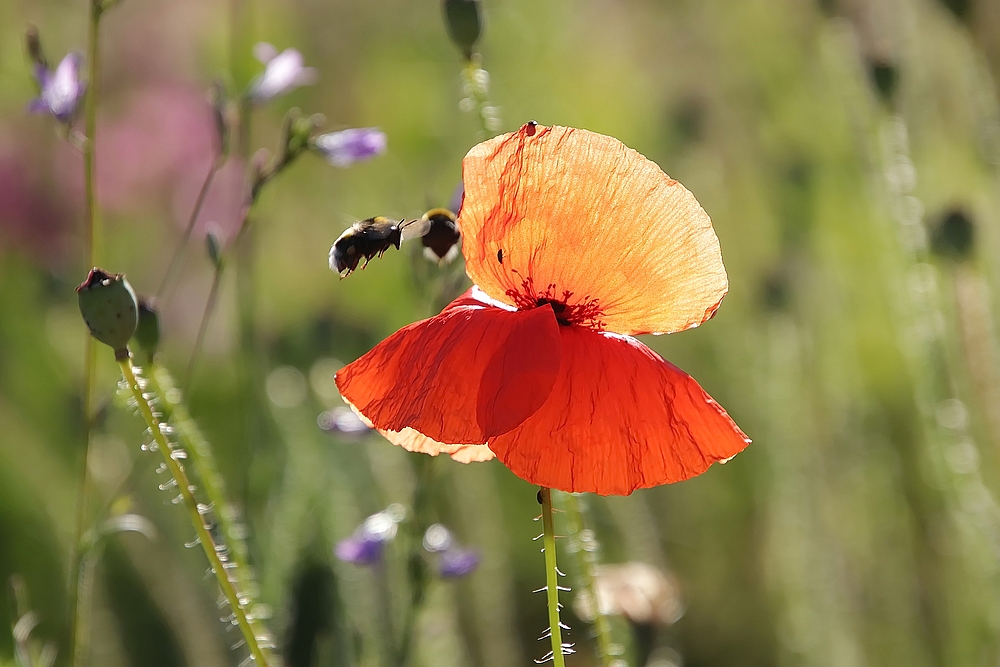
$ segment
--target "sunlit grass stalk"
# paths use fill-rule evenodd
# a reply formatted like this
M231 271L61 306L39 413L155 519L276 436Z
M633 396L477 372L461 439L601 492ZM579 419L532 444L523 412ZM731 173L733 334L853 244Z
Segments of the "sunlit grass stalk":
M542 507L543 539L546 579L546 595L550 627L549 631L551 642L551 655L542 659L542 663L550 656L555 667L565 667L561 632L560 611L560 605L558 597L559 589L556 549L551 490L544 487L539 491Z
M229 573L230 569L220 556L225 550L225 545L217 545L203 517L193 493L194 488L177 456L179 448L168 441L164 433L165 424L156 416L136 376L130 357L118 359L123 376L154 441L172 477L176 481L181 501L185 506L204 552L209 561L211 569L240 629L252 659L259 665L268 666L268 658L260 644L252 626L245 599L242 599L236 588L237 579L231 579Z
M609 618L602 612L596 586L596 576L597 554L596 550L586 548L580 535L586 527L584 511L576 494L560 492L557 497L557 503L561 505L566 513L568 537L580 541L579 547L567 550L575 557L579 580L577 585L582 588L593 604L594 613L593 628L597 642L599 658L603 667L611 667L615 663L612 648L614 642ZM619 665L624 661L618 659Z
M86 651L86 639L80 631L81 618L88 613L87 595L81 593L81 562L82 556L81 545L87 522L87 510L90 493L89 462L90 441L94 422L93 416L96 379L96 346L91 334L85 332L83 395L84 444L78 491L75 528L71 550L69 583L70 625L69 646L71 665L82 664ZM88 269L97 265L100 239L100 222L97 206L95 152L98 91L100 21L104 10L103 0L90 0L87 51L88 76L84 112L84 128L85 138L83 144L85 207L85 244Z

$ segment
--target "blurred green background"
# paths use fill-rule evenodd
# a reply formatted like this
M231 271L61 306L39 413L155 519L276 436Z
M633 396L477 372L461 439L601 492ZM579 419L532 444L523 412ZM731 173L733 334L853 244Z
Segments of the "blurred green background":
M986 666L1000 662L1000 361L997 338L1000 284L1000 105L1000 4L994 0L551 0L483 0L487 23L479 48L504 132L529 120L580 127L619 137L692 190L715 221L732 287L716 318L695 331L644 341L699 380L755 441L743 454L696 479L619 498L584 498L604 563L645 562L663 572L676 618L612 618L627 664L637 667L808 665ZM211 442L233 500L243 508L250 553L276 642L290 665L391 665L390 653L408 600L405 556L392 544L381 567L338 562L331 550L367 516L394 502L410 505L424 463L376 436L352 439L321 431L316 416L340 405L331 374L395 330L440 308L443 281L461 268L436 269L407 244L341 282L327 267L328 247L352 221L375 215L410 217L450 201L465 152L484 136L475 114L461 112L463 58L447 38L439 2L122 0L103 20L96 174L104 227L100 263L126 274L141 295L156 291L211 160L212 116L205 92L216 76L241 89L262 69L250 53L257 40L300 49L320 79L253 112L250 147L276 147L283 114L293 106L326 116L326 128L379 127L389 136L386 155L344 170L306 154L264 191L239 268L226 274L189 401L191 412ZM7 580L17 574L41 623L31 636L59 647L57 662L69 665L67 586L82 447L83 328L72 288L84 278L81 157L44 118L23 111L35 92L23 46L23 28L37 25L50 60L85 47L87 7L81 0L14 0L0 4L0 582L0 627L19 618ZM93 577L90 665L237 665L246 657L217 618L214 587L183 512L160 490L154 454L140 451L142 425L115 396L118 368L101 348L98 385L104 410L89 462L94 486L88 517L135 513L153 521L155 536L127 532L109 537ZM458 581L432 581L420 612L411 665L528 665L548 649L535 640L545 627L542 556L537 552L535 489L495 462L466 465L434 458L428 511L483 557L476 572ZM244 166L233 159L214 184L179 281L160 306L165 330L160 364L183 377L213 275L202 238L209 222L225 240L234 233ZM567 604L573 665L600 665L585 621ZM2 631L0 661L14 662L12 634ZM239 312L250 309L254 327L241 333ZM573 549L559 553L572 574Z

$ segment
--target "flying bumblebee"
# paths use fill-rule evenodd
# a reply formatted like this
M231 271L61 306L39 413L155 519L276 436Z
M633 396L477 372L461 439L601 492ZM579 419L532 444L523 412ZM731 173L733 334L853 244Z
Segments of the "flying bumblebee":
M364 258L363 270L372 258L381 257L392 245L398 250L402 241L421 236L430 227L430 222L424 219L407 221L403 220L396 221L387 217L378 216L355 223L342 233L331 248L329 256L330 268L344 278L357 268L362 258Z
M436 208L428 211L422 216L421 221L427 220L426 229L422 235L422 243L424 247L424 254L427 259L440 265L452 261L459 253L458 243L461 238L454 213L444 208Z

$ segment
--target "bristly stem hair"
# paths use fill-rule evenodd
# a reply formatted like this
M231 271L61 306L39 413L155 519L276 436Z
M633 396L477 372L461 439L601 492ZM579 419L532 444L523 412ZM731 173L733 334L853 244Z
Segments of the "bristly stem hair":
M194 488L189 480L178 455L182 450L179 446L168 442L165 433L166 426L154 412L134 371L131 358L127 356L118 360L123 376L156 445L163 456L167 468L177 484L179 499L186 507L200 543L209 561L213 573L240 629L253 661L263 667L267 667L268 659L255 634L247 607L249 602L242 599L236 588L237 579L230 577L230 563L224 562L220 554L227 552L224 544L217 545L199 507L193 492Z
M562 643L558 593L559 588L555 538L551 493L551 489L543 487L539 491L542 507L543 538L546 578L546 594L550 627L549 632L551 643L551 659L554 667L565 667L564 648Z
M81 617L87 613L87 595L81 595L81 568L83 535L86 529L90 482L88 465L91 435L93 426L96 358L97 351L94 338L86 331L84 359L83 404L84 436L83 451L78 488L76 524L70 557L69 589L70 615L70 630L69 649L71 665L80 665L86 653L86 638L80 634ZM85 203L85 241L87 270L98 264L100 234L100 220L97 208L97 195L95 177L96 111L98 99L99 39L100 20L105 9L104 0L90 0L87 52L88 75L84 114L84 127L85 139L83 143Z

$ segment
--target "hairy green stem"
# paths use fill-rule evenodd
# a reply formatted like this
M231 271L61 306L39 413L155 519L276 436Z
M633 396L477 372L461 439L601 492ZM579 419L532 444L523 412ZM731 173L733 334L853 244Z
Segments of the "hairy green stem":
M178 267L180 258L188 244L214 178L222 164L222 156L218 156L213 161L199 192L182 237L174 251L157 292L157 296L162 298L165 294L170 282Z
M234 520L234 510L227 499L223 477L219 471L210 445L189 413L175 386L172 378L165 368L151 364L145 376L148 381L151 392L161 397L165 411L182 444L191 457L191 462L196 471L206 495L213 507L222 533L231 550L231 559L236 565L236 575L244 596L257 589L248 562L248 549L242 532Z
M203 517L193 493L193 488L180 461L184 455L178 456L182 449L168 441L164 433L165 424L155 415L134 372L131 359L127 356L118 362L126 382L170 473L176 482L180 495L194 527L199 541L208 559L219 586L231 609L252 657L259 666L267 667L268 659L259 643L251 624L246 601L242 599L236 588L237 578L230 579L229 569L220 554L225 552L225 545L216 545L209 528Z
M594 619L593 624L597 640L599 656L603 667L611 667L615 659L612 655L612 632L608 617L601 611L595 583L596 577L596 561L593 551L586 549L581 546L578 550L574 550L578 561L579 583L583 587L594 606ZM582 532L586 528L583 510L577 496L572 493L560 493L559 497L566 512L568 521L571 526L569 530L571 535Z
M80 629L86 623L81 617L87 614L89 596L81 593L81 586L85 583L81 574L81 544L87 521L87 507L90 494L89 453L93 422L94 395L96 380L96 349L94 341L88 332L85 339L83 412L84 424L84 443L77 502L77 513L70 560L70 575L68 585L70 593L70 628L69 649L71 665L83 665L86 651L86 638ZM99 30L103 6L100 0L91 0L88 27L87 59L88 67L88 88L85 99L85 139L83 145L85 204L85 246L88 269L97 265L99 256L100 222L98 213L95 174L96 115L98 96L99 48Z
M543 541L546 577L546 591L552 653L551 657L554 667L565 667L562 643L558 596L559 590L555 537L553 518L551 492L549 488L542 487L539 493L542 503Z

